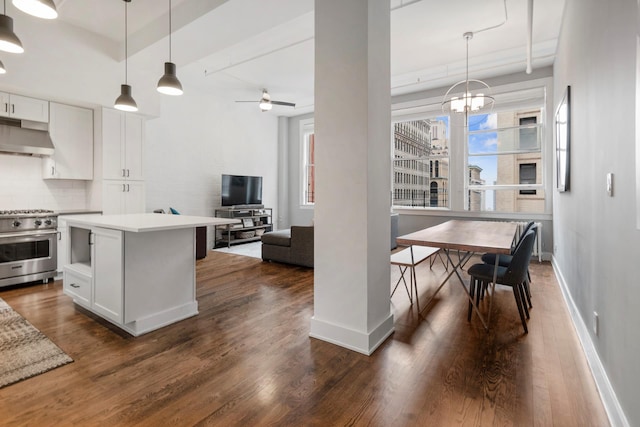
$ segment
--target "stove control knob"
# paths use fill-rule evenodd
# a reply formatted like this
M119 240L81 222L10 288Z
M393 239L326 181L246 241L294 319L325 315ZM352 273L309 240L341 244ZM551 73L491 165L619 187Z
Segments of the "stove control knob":
M45 225L50 226L52 224L52 220L48 219L46 220L45 221Z
M21 222L17 220L14 220L13 223L13 227L19 227L21 224Z
M34 222L36 226L38 226L42 225L42 221L38 219L36 220L34 221L36 222Z

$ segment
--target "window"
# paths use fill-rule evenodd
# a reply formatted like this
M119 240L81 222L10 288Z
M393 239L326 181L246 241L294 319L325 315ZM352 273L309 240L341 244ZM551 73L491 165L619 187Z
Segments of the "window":
M315 201L315 154L314 150L315 146L314 129L314 125L312 121L301 121L302 160L302 178L301 205L314 205Z
M530 184L536 184L536 163L521 163L519 166L519 171L520 183L525 185ZM520 190L520 195L536 195L536 189L527 189L525 190Z
M466 209L472 211L519 212L542 213L545 209L545 199L541 178L538 174L542 160L541 139L541 126L539 122L541 115L541 109L508 111L470 116L467 141L468 151L467 163L469 170L467 200Z
M394 179L392 184L393 206L420 207L448 207L449 175L449 151L447 135L448 131L448 116L429 119L425 119L397 122L393 124L393 157Z

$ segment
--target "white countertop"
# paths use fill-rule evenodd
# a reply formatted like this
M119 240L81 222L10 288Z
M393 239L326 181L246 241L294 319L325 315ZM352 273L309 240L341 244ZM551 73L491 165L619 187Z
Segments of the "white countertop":
M205 226L223 225L241 222L237 219L164 214L148 213L142 214L105 215L95 214L75 215L65 216L65 219L69 225L81 225L120 230L130 232L147 232L174 229L191 228Z

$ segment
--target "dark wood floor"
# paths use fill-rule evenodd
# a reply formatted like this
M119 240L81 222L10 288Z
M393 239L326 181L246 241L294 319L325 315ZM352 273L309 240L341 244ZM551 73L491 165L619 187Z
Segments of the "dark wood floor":
M397 330L370 358L308 336L313 309L313 270L270 263L237 255L212 252L197 264L199 316L134 339L76 308L70 299L62 294L61 282L0 290L0 296L72 357L75 362L0 390L0 425L82 425L120 426L263 425L484 426L488 425L539 426L607 426L608 421L550 265L533 262L533 304L528 336L523 334L510 288L500 289L495 300L490 332L485 332L477 318L467 323L465 299L459 286L446 285L421 318L408 303L405 291L399 288L392 300ZM425 261L418 272L421 297L425 302L443 270L438 263L433 274ZM397 267L392 267L392 281L397 275Z

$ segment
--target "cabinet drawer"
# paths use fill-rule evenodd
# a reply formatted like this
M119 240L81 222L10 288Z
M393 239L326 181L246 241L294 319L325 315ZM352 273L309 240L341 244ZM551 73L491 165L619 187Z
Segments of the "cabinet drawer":
M64 268L63 283L63 290L65 294L72 297L78 303L88 308L90 307L92 285L91 278L78 273L66 267Z

